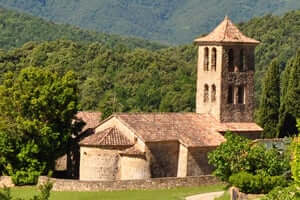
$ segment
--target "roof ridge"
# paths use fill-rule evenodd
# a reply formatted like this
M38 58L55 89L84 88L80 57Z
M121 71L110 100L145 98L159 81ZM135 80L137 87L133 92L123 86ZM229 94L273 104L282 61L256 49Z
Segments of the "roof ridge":
M111 132L115 127L109 127L111 128L107 128L111 130L107 131L108 132L103 135L105 136L102 136L99 142L100 143L102 143L104 140ZM100 133L100 132L99 131L99 133Z

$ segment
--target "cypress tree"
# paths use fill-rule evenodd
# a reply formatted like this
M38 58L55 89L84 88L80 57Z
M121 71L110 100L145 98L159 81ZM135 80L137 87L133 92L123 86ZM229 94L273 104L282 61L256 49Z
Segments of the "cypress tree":
M259 109L259 119L260 125L264 128L263 137L268 138L276 137L278 135L277 132L277 126L279 118L280 96L280 81L279 64L277 60L273 60L275 61L272 61L268 68L264 78L263 84L263 88Z
M286 136L290 136L298 133L298 130L296 126L296 119L300 117L300 52L299 50L297 54L294 58L292 62L291 68L289 69L288 78L286 81L287 83L288 81L286 93L283 97L282 108L280 116L280 121L279 125L280 135L282 137Z

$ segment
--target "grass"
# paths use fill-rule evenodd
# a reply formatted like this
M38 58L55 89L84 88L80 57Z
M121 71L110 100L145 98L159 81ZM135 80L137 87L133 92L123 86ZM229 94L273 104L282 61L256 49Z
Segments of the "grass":
M203 186L199 187L181 188L171 189L153 190L149 190L141 191L143 190L129 191L120 191L106 192L102 191L98 192L51 192L50 200L65 200L69 199L76 200L83 200L81 199L88 200L155 200L183 200L184 197L196 194L210 192L225 190L226 185L218 184L220 185ZM17 187L11 189L12 196L16 199L16 197L28 199L34 195L39 193L37 187Z
M214 199L217 200L230 200L230 195L228 191L226 191L221 197Z

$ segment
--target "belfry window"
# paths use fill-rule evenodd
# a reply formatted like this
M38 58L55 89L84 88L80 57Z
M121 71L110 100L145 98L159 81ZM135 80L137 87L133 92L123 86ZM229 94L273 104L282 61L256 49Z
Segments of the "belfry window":
M206 84L205 83L204 90L204 100L202 101L207 102L209 101L209 86Z
M233 87L231 84L228 88L228 92L227 103L229 104L233 104L234 100L234 92Z
M204 50L204 71L208 71L209 63L209 50L207 46Z
M216 87L213 83L212 87L211 96L211 101L214 102L216 101Z
M216 61L217 55L216 48L214 48L212 49L211 62L211 71L216 71Z
M242 48L240 51L240 58L239 71L241 72L245 70L245 66L244 68L245 62L245 58L244 51Z
M239 86L238 88L237 95L238 104L244 104L245 103L244 98L244 87L243 86Z
M228 54L228 70L229 72L233 72L234 70L234 53L233 49L229 49Z

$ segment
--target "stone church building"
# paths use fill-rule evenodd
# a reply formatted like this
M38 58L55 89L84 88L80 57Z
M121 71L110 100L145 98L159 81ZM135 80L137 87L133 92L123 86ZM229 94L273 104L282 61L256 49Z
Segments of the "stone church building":
M253 139L259 138L262 130L253 120L254 104L254 76L255 62L254 51L259 42L243 35L226 16L224 21L208 35L196 39L195 43L198 47L196 113L125 113L115 114L103 121L94 129L94 133L80 141L80 171L79 176L80 180L112 180L143 179L157 177L179 177L204 175L212 173L212 168L208 164L207 154L225 141L224 134L227 130Z

